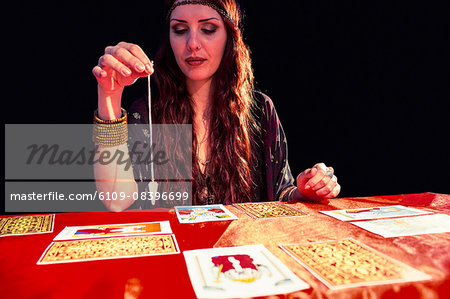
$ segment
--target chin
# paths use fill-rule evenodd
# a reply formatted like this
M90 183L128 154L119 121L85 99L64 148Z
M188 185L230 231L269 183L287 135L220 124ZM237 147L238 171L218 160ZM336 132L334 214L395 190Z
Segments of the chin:
M187 79L189 79L191 81L203 81L208 80L213 76L209 74L195 73L189 72L191 73L186 74Z

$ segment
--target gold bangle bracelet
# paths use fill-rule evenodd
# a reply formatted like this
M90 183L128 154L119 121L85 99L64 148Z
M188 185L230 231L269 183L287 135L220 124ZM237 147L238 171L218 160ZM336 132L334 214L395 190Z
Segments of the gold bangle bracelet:
M103 120L98 117L98 112L95 110L94 114L93 137L92 138L94 142L101 145L110 146L116 146L124 144L128 141L128 132L127 117L127 113L125 109L121 108L122 113L122 117L118 119L110 120Z
M94 123L97 124L113 124L122 123L127 121L127 111L123 108L121 108L121 111L122 115L120 118L111 120L104 120L99 118L98 115L98 110L95 110L94 113Z

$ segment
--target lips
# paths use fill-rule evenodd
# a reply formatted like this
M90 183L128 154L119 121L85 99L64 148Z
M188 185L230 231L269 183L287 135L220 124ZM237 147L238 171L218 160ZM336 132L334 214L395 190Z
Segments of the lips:
M206 61L206 59L201 57L187 57L189 58L185 59L186 63L191 66L198 66L202 64Z

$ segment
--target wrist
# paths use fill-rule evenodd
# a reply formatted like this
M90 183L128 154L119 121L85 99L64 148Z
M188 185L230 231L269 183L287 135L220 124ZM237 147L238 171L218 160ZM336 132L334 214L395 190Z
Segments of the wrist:
M118 146L123 144L127 142L128 138L127 113L125 109L121 109L122 117L112 120L105 120L98 117L97 110L94 113L93 140L96 144L106 146Z
M105 120L112 120L120 118L122 116L121 105L121 99L123 91L123 87L112 91L105 90L102 86L98 85L98 118Z
M302 193L299 188L296 188L292 195L291 200L308 201L310 201L317 202L321 200L315 196L314 192L310 192L306 191L307 192ZM307 194L304 193L309 193L309 195Z
M300 189L296 188L295 189L291 195L291 196L290 200L294 200L301 201L305 200L304 195L303 197L299 190Z

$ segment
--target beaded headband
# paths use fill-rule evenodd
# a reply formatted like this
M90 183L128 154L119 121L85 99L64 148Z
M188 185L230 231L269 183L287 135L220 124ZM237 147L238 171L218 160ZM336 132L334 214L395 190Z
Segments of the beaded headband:
M197 4L206 6L210 7L215 10L234 25L235 25L234 22L227 12L216 5L210 2L203 0L182 0L184 1L177 2L172 5L167 14L166 18L169 20L171 14L175 8L182 5Z

